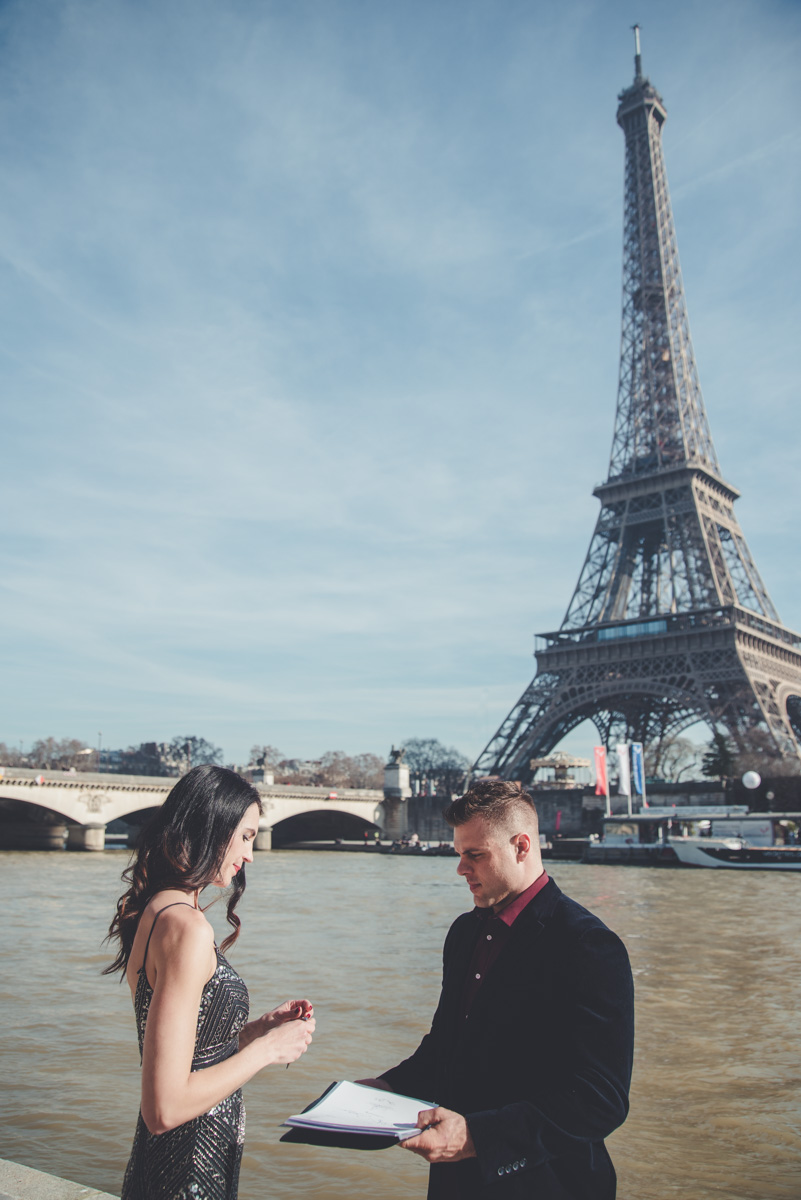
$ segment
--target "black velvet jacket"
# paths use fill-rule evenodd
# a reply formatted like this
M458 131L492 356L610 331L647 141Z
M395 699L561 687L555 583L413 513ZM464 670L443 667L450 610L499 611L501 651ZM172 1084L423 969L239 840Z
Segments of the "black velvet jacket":
M457 917L445 940L442 993L431 1029L413 1055L382 1076L396 1092L423 1097L466 1115L478 1158L430 1167L429 1200L523 1200L614 1200L617 1179L603 1140L626 1119L633 1050L633 984L627 953L620 939L595 916L570 899L551 880L512 923L511 936L480 989L466 1019L459 1009L465 978L481 922L475 911Z

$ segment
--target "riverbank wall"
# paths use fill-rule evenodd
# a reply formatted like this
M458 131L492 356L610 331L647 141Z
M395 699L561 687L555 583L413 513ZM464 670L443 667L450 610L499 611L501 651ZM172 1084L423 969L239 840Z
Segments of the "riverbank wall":
M119 1200L110 1194L21 1165L9 1160L0 1159L0 1200Z
M747 789L740 780L696 780L677 783L655 782L648 785L648 800L653 805L682 807L745 804L754 812L776 811L791 812L801 811L801 776L765 777L757 789ZM570 788L535 787L531 789L538 812L540 831L549 841L560 838L585 838L592 834L601 832L606 803L606 797L595 795L594 784ZM423 796L418 794L405 801L407 832L417 832L421 840L435 843L452 840L452 832L442 815L450 800L446 795ZM629 801L625 795L611 795L610 806L613 813L626 813ZM634 811L640 811L641 797L633 797Z

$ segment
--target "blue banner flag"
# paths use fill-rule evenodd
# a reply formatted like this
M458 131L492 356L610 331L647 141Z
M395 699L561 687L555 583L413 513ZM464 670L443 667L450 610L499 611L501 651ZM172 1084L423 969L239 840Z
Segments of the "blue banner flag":
M634 787L637 794L643 796L645 795L645 783L643 753L643 747L642 743L631 743L632 770Z

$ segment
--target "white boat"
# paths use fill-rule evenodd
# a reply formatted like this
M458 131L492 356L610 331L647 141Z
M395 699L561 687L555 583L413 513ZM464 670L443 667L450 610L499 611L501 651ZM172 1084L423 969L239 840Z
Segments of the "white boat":
M743 814L722 817L713 813L687 822L679 820L679 830L668 832L669 843L682 866L746 869L801 870L801 845L796 843L801 814L752 814L747 811Z
M637 814L606 816L602 839L591 842L584 856L584 862L736 869L801 870L801 813L750 813L746 806L724 807L659 807L646 808Z

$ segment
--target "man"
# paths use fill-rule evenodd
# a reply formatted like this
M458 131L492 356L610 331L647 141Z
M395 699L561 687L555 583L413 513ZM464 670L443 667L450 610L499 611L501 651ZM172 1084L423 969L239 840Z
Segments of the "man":
M627 954L621 940L593 915L563 894L542 868L535 803L517 782L482 779L445 811L459 856L457 872L466 879L476 907L453 922L445 941L442 991L431 1029L412 1056L378 1078L361 1082L430 1100L438 1106L418 1114L422 1132L402 1145L430 1161L429 1200L523 1200L614 1200L617 1179L603 1140L627 1117L633 1045L633 985Z

